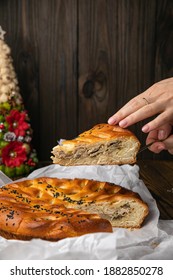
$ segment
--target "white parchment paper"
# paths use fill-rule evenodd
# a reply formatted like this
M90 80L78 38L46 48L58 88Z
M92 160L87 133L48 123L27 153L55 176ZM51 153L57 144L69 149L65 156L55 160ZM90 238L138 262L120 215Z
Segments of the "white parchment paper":
M38 169L31 173L27 178L34 178L43 176L65 178L85 178L111 182L132 190L139 193L141 197L149 206L150 212L142 228L132 231L127 229L115 228L113 233L101 233L87 234L79 237L69 238L55 242L51 242L38 239L34 239L30 241L25 241L7 240L1 237L0 238L0 259L25 259L53 259L72 260L85 259L89 260L106 259L104 260L113 259L173 259L173 220L167 221L159 220L159 213L155 201L144 184L139 178L139 168L137 165L109 166L88 166L64 167L54 164L43 168ZM1 171L0 176L0 185L8 184L8 178Z

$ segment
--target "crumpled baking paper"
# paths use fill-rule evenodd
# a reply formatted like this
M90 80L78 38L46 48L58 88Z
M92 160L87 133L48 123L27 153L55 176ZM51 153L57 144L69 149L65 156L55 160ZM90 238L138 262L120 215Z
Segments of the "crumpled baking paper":
M65 178L86 178L115 183L139 193L141 197L149 206L150 212L141 229L132 230L119 228L114 228L113 233L101 233L87 234L79 237L67 238L57 242L53 242L37 239L29 241L7 240L0 236L0 259L6 260L10 259L23 260L39 259L44 260L58 259L65 260L110 260L119 259L123 260L158 259L173 259L173 220L159 220L159 212L156 203L143 181L139 179L139 168L137 165L107 166L87 166L65 167L54 164L38 169L33 172L26 178L22 178L21 180L34 178L43 176ZM0 175L0 186L12 181L1 172Z

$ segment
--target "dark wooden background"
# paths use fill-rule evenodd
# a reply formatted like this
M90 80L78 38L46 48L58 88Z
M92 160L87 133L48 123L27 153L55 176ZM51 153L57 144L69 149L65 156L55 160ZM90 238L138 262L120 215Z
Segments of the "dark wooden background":
M49 160L51 155L51 149L57 144L57 140L61 138L71 139L81 132L100 122L106 122L109 117L127 101L150 86L156 81L173 76L173 0L168 0L0 0L0 24L6 32L5 40L11 48L13 59L26 109L28 110L34 134L33 143L38 153L40 160ZM147 151L140 154L138 158L147 159L171 159L167 152L162 152L159 156ZM141 126L145 123L144 121L129 128L138 136L140 141L144 144L145 136L141 131Z

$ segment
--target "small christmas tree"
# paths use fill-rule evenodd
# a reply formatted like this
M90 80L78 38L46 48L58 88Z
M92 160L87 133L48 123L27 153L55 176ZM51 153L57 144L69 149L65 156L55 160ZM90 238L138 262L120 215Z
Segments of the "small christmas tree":
M5 34L0 25L0 170L4 172L8 176L11 178L21 177L21 176L29 174L35 167L38 161L36 151L32 148L31 144L32 136L32 130L30 125L30 121L27 113L24 107L23 101L21 97L17 79L13 65L10 48L8 46L4 41L4 34Z

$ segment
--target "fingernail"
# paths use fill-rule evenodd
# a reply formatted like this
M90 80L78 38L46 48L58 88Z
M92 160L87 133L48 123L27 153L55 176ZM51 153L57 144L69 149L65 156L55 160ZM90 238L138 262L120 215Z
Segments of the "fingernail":
M166 138L166 135L164 130L159 130L158 135L158 139L161 140Z
M111 116L108 120L108 124L112 125L115 124L116 124L116 119L112 117Z
M166 148L162 145L158 145L157 148L160 152L161 151L165 149Z
M119 126L123 127L127 126L127 121L123 120L119 122Z
M142 131L145 133L147 133L149 130L149 126L148 125L144 125L146 126L142 127Z

